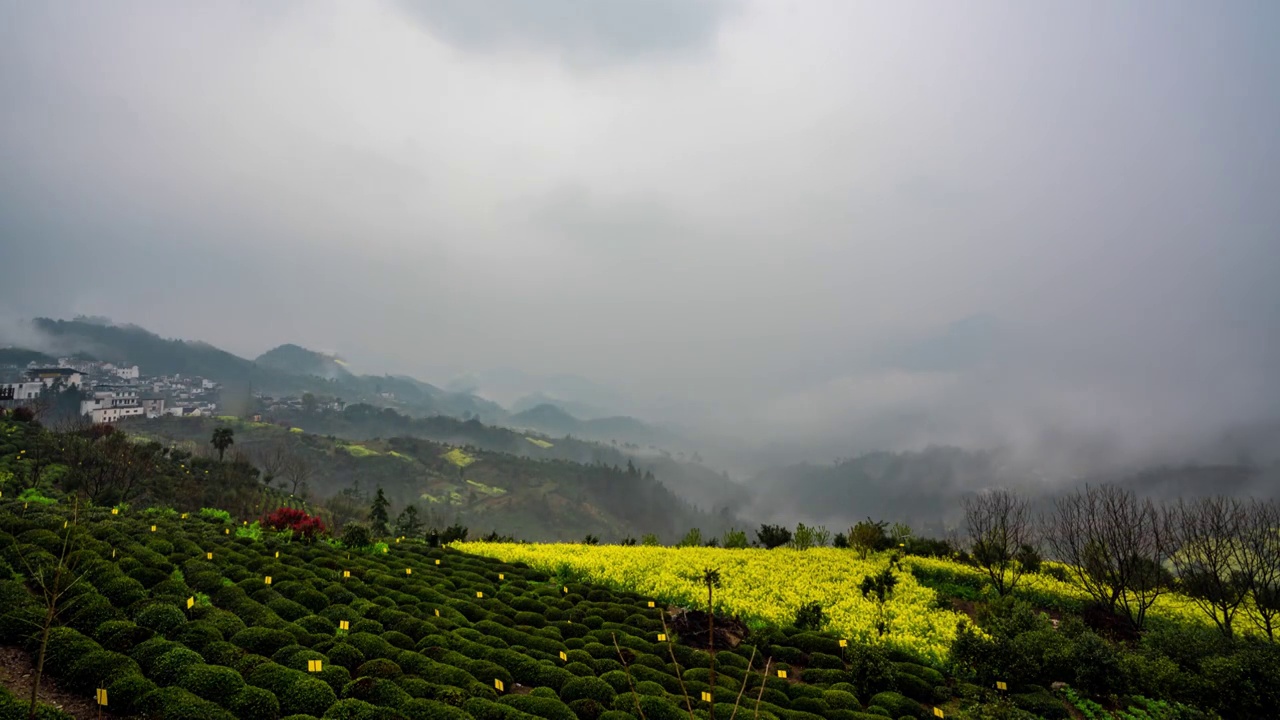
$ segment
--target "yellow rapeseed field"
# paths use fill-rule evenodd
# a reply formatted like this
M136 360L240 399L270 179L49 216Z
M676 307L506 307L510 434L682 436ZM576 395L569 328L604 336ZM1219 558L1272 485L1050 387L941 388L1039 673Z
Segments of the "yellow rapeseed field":
M886 555L860 560L854 552L827 547L806 550L776 549L673 548L640 546L597 546L577 544L513 544L473 542L454 545L461 550L510 562L520 561L552 574L564 569L592 582L648 595L662 602L691 606L706 605L706 588L692 579L708 568L719 569L723 585L714 592L717 608L747 619L781 625L790 624L801 604L819 601L832 620L828 629L851 641L876 642L874 602L862 598L858 586L864 576L881 571L888 563ZM944 661L962 615L936 607L936 592L921 585L905 570L898 573L898 584L887 606L890 631L883 641L935 662Z

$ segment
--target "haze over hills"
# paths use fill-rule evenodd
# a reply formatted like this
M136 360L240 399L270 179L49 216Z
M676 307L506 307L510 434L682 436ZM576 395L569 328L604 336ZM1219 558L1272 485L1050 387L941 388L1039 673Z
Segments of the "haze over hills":
M1100 436L1094 443L1079 435L1047 436L1041 442L1056 451L1027 453L1025 447L994 448L934 445L916 451L862 450L867 440L847 442L839 455L821 435L805 455L805 442L751 444L717 441L712 435L684 435L625 416L577 417L550 401L515 412L471 393L446 390L407 376L359 375L340 357L291 344L279 345L251 361L202 342L164 339L140 327L82 318L70 321L39 319L32 323L34 343L49 353L7 347L0 356L10 362L46 360L74 352L144 366L146 374L195 373L215 380L247 382L258 392L344 398L348 405L346 412L312 414L277 411L273 420L324 435L364 442L387 438L416 438L525 457L624 467L632 461L694 507L707 511L728 510L750 519L787 522L798 520L842 526L871 515L942 531L956 522L960 498L989 486L1017 486L1047 496L1061 488L1089 481L1124 481L1152 495L1188 494L1201 485L1241 494L1268 493L1280 477L1280 423L1250 423L1182 446L1179 452L1133 458ZM888 353L900 362L935 370L947 362L977 367L988 361L1000 332L996 323L981 318L961 323L933 341L904 346ZM881 415L879 432L904 436L928 425L928 417ZM746 482L738 482L716 467L733 469ZM706 447L708 459L697 453L680 449Z

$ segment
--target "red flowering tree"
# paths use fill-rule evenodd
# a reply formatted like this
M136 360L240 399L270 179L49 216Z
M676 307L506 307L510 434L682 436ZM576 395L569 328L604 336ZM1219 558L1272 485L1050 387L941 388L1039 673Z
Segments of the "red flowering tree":
M327 530L325 525L319 517L311 516L301 509L282 507L263 517L261 521L263 525L277 531L291 531L294 537L309 541L320 535L325 534Z

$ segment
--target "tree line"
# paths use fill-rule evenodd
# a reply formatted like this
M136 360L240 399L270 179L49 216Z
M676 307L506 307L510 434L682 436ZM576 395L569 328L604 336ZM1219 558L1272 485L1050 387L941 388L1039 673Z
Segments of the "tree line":
M1149 611L1161 595L1175 591L1185 596L1207 615L1226 638L1234 637L1242 615L1273 641L1280 621L1280 505L1276 501L1212 496L1158 504L1118 485L1089 485L1058 497L1046 513L1034 513L1029 499L1012 490L995 489L967 498L964 504L967 547L972 563L983 570L1000 596L1011 594L1027 573L1037 570L1041 548L1062 564L1067 579L1087 594L1094 604L1138 632L1145 627Z

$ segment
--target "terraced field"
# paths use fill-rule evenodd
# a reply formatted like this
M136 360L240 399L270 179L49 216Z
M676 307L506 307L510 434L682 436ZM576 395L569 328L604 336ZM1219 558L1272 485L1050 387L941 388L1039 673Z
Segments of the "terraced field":
M408 542L393 543L382 552L346 550L336 543L291 541L290 536L266 531L258 538L236 536L230 523L192 513L187 518L95 508L73 513L64 500L47 506L2 500L0 509L0 642L36 649L45 607L21 580L56 567L67 542L70 574L79 579L49 637L46 671L75 692L107 691L108 711L118 716L258 720L322 718L528 718L608 720L688 717L689 709L728 718L739 701L764 718L874 718L862 710L870 704L899 716L924 717L927 706L887 689L892 686L927 703L946 701L940 673L903 661L878 674L844 652L834 635L793 631L764 633L759 641L716 653L716 688L710 686L710 655L678 642L662 641L663 598L572 582L526 565ZM766 655L775 658L768 677L763 674Z

